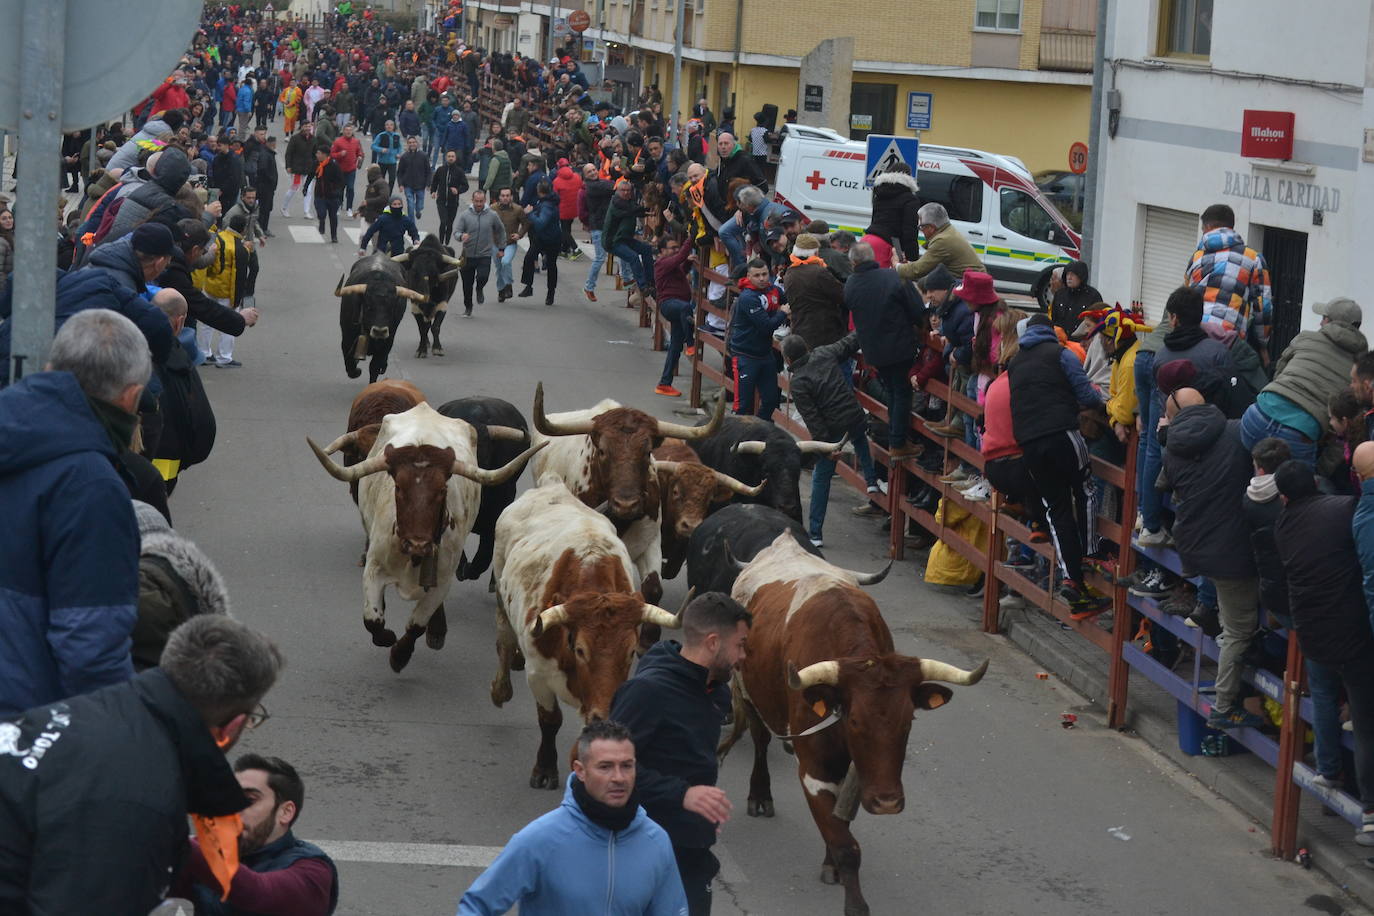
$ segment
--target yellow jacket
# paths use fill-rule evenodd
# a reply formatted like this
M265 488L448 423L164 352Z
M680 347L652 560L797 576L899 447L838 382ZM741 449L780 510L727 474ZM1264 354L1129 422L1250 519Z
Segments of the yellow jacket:
M228 229L218 231L218 254L208 268L194 271L191 276L194 284L209 296L230 302L231 306L236 305L236 297L238 282L237 256L240 250L240 234Z
M1133 340L1124 355L1111 361L1111 373L1106 411L1111 422L1128 427L1134 427L1138 406L1134 375L1134 366L1139 344L1138 340Z

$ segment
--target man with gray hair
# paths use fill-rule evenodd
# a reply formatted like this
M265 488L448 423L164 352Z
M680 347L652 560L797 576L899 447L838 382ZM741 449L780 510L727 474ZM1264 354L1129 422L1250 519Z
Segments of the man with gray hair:
M0 621L4 619L8 634L0 643L0 716L127 680L134 674L128 652L137 608L139 536L118 456L128 449L138 422L137 404L153 369L146 339L130 319L109 310L91 308L69 318L53 340L47 371L30 375L0 392L0 500L7 522L0 530Z
M926 275L938 265L943 264L957 278L962 278L965 270L985 271L985 267L972 246L958 230L952 225L946 208L939 203L931 202L922 206L918 211L919 227L926 241L925 250L919 259L901 265L897 268L899 277L908 281L915 281Z
M159 665L128 681L68 700L37 705L12 722L0 722L0 912L144 914L160 903L188 846L187 815L192 815L202 852L217 873L232 875L234 870L217 850L236 846L238 824L229 818L250 805L224 754L243 734L268 718L260 702L276 680L283 662L277 647L267 637L222 614L196 615L170 634Z
M766 200L763 191L751 184L739 188L735 195L738 207L732 219L726 221L721 227L718 234L728 253L732 270L737 268L745 261L745 234L759 240L763 237L765 224L774 218L779 218L786 212L786 208L780 204Z

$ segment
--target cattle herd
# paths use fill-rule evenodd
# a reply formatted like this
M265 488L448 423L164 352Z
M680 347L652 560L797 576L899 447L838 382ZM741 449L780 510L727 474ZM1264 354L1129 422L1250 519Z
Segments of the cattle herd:
M514 696L509 672L524 669L542 734L528 784L543 789L561 788L556 740L565 704L585 719L603 716L639 654L682 616L661 607L662 581L687 569L688 593L728 592L755 616L747 656L736 675L733 731L721 745L721 758L748 728L756 751L747 807L749 816L773 816L766 746L776 736L797 759L801 789L826 846L820 879L845 886L845 913L867 913L858 878L859 847L848 826L859 804L871 814L897 814L904 806L901 772L914 711L936 709L953 696L946 684L975 685L986 671L987 661L972 671L899 654L878 606L863 589L888 573L857 574L828 563L801 527L800 474L805 453L833 454L840 443L798 442L772 423L724 414L724 397L697 427L670 423L608 399L586 409L546 414L542 382L535 388L530 426L516 406L498 398L470 397L431 407L414 384L379 380L408 299L421 331L420 353L442 354L438 333L458 262L430 236L405 255L361 257L339 285L344 360L350 378L361 374L357 362L370 355L370 384L353 400L345 433L325 447L306 441L328 474L349 484L363 523L363 623L375 645L390 648L390 666L398 673L409 663L419 637L438 650L447 635L444 602L454 579L476 579L491 568L497 665L490 698L499 707ZM401 637L386 625L387 587L415 605ZM531 460L534 486L517 496L517 479ZM470 533L479 539L475 555L465 553Z

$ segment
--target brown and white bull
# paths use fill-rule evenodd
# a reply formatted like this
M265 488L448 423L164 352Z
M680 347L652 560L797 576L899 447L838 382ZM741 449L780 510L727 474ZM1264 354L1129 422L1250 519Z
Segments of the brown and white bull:
M890 632L874 600L859 587L886 575L860 576L808 553L786 532L741 569L731 594L753 614L748 654L738 673L740 705L733 733L720 749L723 757L747 723L754 743L755 756L747 808L749 816L773 816L766 747L772 734L789 739L795 749L802 788L826 847L820 880L845 886L845 916L863 916L869 912L859 884L860 847L849 829L853 811L837 810L836 799L857 788L857 801L871 814L896 814L904 809L901 775L911 723L917 709L935 709L949 701L953 693L940 683L971 685L983 678L988 662L969 672L938 661L897 654Z
M560 788L555 741L562 719L560 701L577 709L584 720L607 717L616 688L628 677L641 623L679 627L679 617L647 601L634 587L635 572L628 552L609 519L583 504L555 474L546 474L503 512L497 523L493 567L497 596L497 672L491 686L491 699L498 708L513 696L509 671L523 667L537 707L541 741L530 779L531 788Z
M640 410L606 399L588 409L545 415L542 382L537 387L533 409L534 443L548 442L550 447L535 460L532 470L537 481L550 472L560 478L579 500L603 513L611 521L628 550L643 594L652 604L661 598L662 539L660 530L661 490L652 452L667 436L687 440L709 437L720 427L726 404L719 398L710 421L699 428L661 421Z
M348 416L347 433L352 434L339 440L339 448L345 467L357 464L366 458L374 443L377 430L386 415L403 412L426 400L421 391L408 380L384 379L368 385L355 397ZM350 484L350 492L356 505L358 497L357 482Z
M653 451L660 492L662 574L665 579L675 579L685 561L691 535L713 510L727 503L735 496L756 497L766 485L766 481L751 487L728 475L705 466L692 448L683 439L669 438Z
M479 505L480 486L498 484L517 474L539 447L531 448L500 469L486 471L477 465L477 431L465 421L444 417L424 402L406 411L387 415L378 423L366 460L346 468L328 458L330 452L357 445L363 431L350 432L324 449L306 439L321 464L337 480L359 484L358 505L368 539L363 578L363 619L375 645L391 648L390 665L398 673L410 661L418 637L424 634L431 649L442 648L447 628L442 607ZM405 634L399 638L386 626L384 591L390 584L403 599L416 601Z

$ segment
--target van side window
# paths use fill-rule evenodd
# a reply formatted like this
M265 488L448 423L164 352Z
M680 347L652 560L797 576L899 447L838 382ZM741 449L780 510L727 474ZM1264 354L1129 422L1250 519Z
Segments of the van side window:
M1025 192L1012 188L1002 188L999 193L1000 216L1001 224L1011 231L1028 238L1045 241L1050 239L1050 235L1057 227L1051 216L1045 211L1035 199Z
M982 223L983 185L979 178L968 176L953 176L935 171L923 170L918 173L919 190L916 194L922 203L937 202L944 206L952 220L973 223Z

